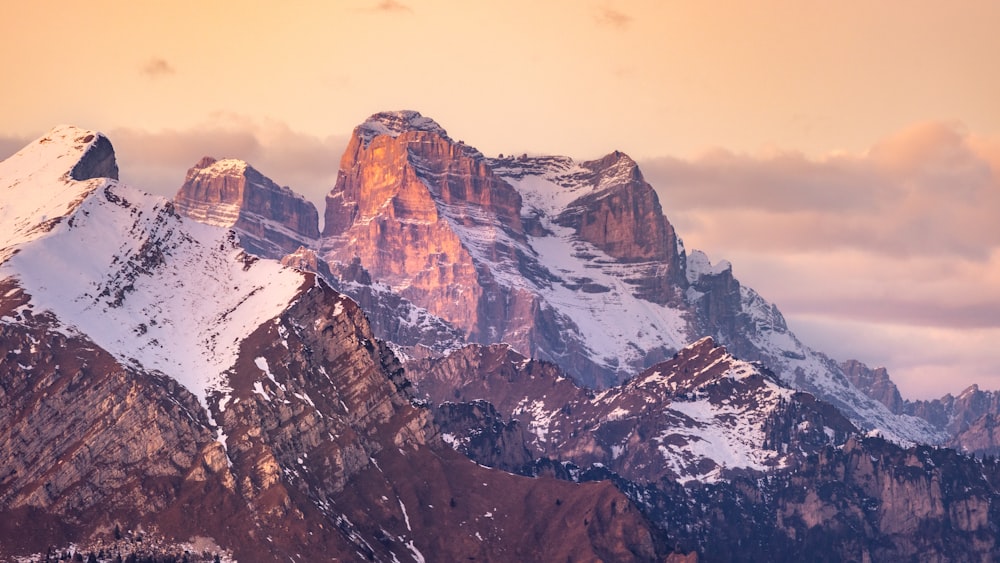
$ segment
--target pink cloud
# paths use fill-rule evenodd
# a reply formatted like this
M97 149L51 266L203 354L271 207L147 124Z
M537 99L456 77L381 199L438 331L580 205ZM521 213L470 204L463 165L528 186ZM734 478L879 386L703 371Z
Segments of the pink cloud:
M631 23L632 17L623 12L607 6L604 6L597 9L596 19L600 24L623 30L627 28Z
M173 74L175 73L175 69L167 60L160 57L153 57L146 61L140 68L141 73L151 78L157 78Z
M920 396L933 396L977 381L987 387L1000 387L1000 355L982 334L1000 335L1000 142L971 135L957 124L923 123L886 137L865 153L813 159L792 152L759 156L717 151L692 159L658 158L639 163L648 181L659 191L665 212L689 247L703 249L714 259L729 258L739 279L778 305L805 342L840 359L852 357L886 367L903 388Z
M797 153L758 157L718 151L690 161L671 158L652 159L641 164L647 179L658 189L668 216L679 224L702 230L688 235L716 242L730 240L742 247L786 248L790 250L850 248L896 256L958 254L975 259L987 259L992 248L1000 244L1000 225L993 210L1000 209L1000 173L993 155L982 153L969 136L952 127L928 123L900 133L877 144L868 154L811 160Z

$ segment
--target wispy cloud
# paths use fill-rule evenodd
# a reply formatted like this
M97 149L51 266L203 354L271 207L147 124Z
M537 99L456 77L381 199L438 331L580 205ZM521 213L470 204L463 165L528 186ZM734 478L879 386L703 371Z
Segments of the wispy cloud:
M412 12L413 10L407 5L397 1L398 0L383 0L376 5L374 9L375 11L400 13L405 12Z
M632 21L632 17L623 12L607 6L597 7L595 18L599 24L611 27L616 29L623 30L628 28Z
M166 59L158 57L153 57L142 64L140 68L140 72L150 78L159 78L165 76L171 75L175 73L175 69Z

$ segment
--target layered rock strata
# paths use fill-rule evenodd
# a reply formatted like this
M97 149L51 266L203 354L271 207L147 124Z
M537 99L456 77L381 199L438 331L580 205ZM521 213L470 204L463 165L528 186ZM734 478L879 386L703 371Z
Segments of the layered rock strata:
M287 187L280 186L243 161L232 159L217 160L206 156L189 170L174 200L179 213L199 221L217 226L235 229L241 235L241 242L248 251L263 257L278 259L302 246L314 246L318 235L318 214L314 205Z

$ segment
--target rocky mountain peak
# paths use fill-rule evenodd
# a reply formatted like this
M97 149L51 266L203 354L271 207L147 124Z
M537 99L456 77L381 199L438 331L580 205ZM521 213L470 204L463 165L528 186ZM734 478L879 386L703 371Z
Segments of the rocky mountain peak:
M301 246L312 246L319 235L317 210L313 204L287 187L279 185L241 159L216 159L207 155L189 169L184 182L175 197L176 208L181 214L205 223L232 228L238 232L246 250L265 257L277 259L294 252Z
M447 132L431 118L422 116L419 112L410 110L380 112L372 115L356 128L355 134L362 139L366 147L375 136L386 135L394 138L407 131L421 131L434 133L442 137L447 137Z
M97 132L63 124L55 128L0 163L0 188L6 196L0 207L0 264L13 254L16 246L36 239L47 233L69 216L91 193L115 179L118 174L114 151L108 139Z
M634 182L644 182L644 178L636 162L630 156L620 151L616 150L601 158L580 163L582 167L589 169L600 175L601 181L601 187L605 188L617 185L628 185Z
M904 412L904 402L896 386L891 380L885 367L871 368L859 361L851 359L841 363L845 375L856 387L870 397L882 403L894 413Z
M637 289L643 299L663 304L676 300L678 290L682 290L686 285L677 235L664 213L655 190L644 179L637 164L623 152L615 151L600 159L581 163L577 181L593 186L592 190L569 203L555 220L558 225L574 228L579 239L589 242L615 259L631 263L654 262L666 269L660 275L645 277Z
M341 161L337 182L327 197L321 254L330 263L351 264L356 257L368 272L407 299L451 323L470 336L490 331L484 312L484 286L493 283L489 274L478 270L474 259L478 253L514 260L512 242L524 239L520 215L521 199L515 190L492 172L487 161L477 150L450 139L437 124L415 112L388 112L377 114L356 128ZM477 238L474 244L461 235L471 231L491 232L491 236Z

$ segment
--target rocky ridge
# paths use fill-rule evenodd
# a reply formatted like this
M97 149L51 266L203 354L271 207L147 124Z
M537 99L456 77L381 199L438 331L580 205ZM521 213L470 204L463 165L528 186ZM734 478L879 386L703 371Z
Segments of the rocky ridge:
M447 442L476 461L526 475L550 475L571 481L612 480L656 526L662 540L674 549L721 561L829 559L884 561L910 559L933 561L992 559L998 553L996 519L1000 467L995 460L976 460L947 449L923 446L904 449L880 438L864 437L832 406L783 386L759 366L738 361L706 338L621 386L598 393L576 387L551 364L527 360L503 346L469 347L440 360L422 360L416 369L418 393L438 403L438 419Z
M579 387L552 364L528 360L505 346L470 346L441 359L427 359L415 363L409 371L419 394L437 405L485 401L496 411L485 410L486 420L515 421L526 433L525 444L533 459L544 458L567 461L581 467L602 466L638 484L677 481L717 482L735 471L774 471L795 466L797 457L829 445L842 444L858 430L832 408L816 410L815 398L789 389L761 366L737 360L707 337L678 352L672 359L659 363L620 386L598 392ZM801 414L813 410L808 423L794 429L780 441L771 437L771 420L793 410ZM445 439L462 450L470 437L466 434Z
M313 204L287 187L280 186L243 161L234 159L217 160L207 156L188 170L185 180L173 200L179 213L204 223L239 230L242 244L250 253L276 259L293 252L300 246L314 246L319 235L317 210Z
M852 384L841 365L800 342L789 329L778 308L735 279L729 262L712 263L702 251L687 251L664 214L656 194L632 159L619 152L580 164L566 157L486 157L474 148L451 139L440 125L414 111L377 113L356 128L342 159L337 183L327 196L326 222L318 249L302 249L315 255L296 264L313 265L332 285L364 305L378 336L389 342L404 359L441 355L470 342L484 344L504 342L528 356L555 362L581 384L596 388L615 385L705 335L711 336L741 358L764 363L788 384L834 404L859 425L903 442L945 443L947 433L919 416L893 411Z
M845 372L857 387L874 399L881 402L894 412L924 419L949 437L945 444L966 453L997 456L1000 452L1000 434L995 430L1000 420L1000 393L980 389L978 385L973 384L956 396L949 393L939 399L925 400L903 400L885 368L872 368L856 360L849 360L843 363Z
M239 560L362 558L377 560L424 559L424 551L447 559L500 557L653 560L657 549L642 515L611 483L578 484L513 476L473 464L440 442L428 408L413 401L395 355L374 337L359 307L316 277L246 254L230 232L182 219L170 203L105 178L76 177L66 169L110 170L97 133L62 127L0 164L0 183L20 196L0 200L4 256L0 269L0 449L3 454L0 495L0 557L45 552L49 546L100 542L112 528L151 530L172 550L194 537L208 537ZM537 543L548 534L560 534L571 541ZM467 541L441 542L459 534Z

